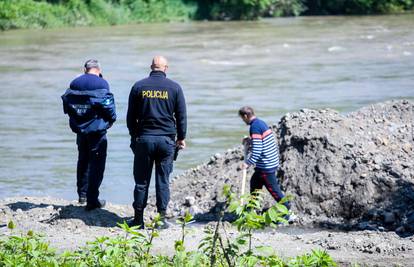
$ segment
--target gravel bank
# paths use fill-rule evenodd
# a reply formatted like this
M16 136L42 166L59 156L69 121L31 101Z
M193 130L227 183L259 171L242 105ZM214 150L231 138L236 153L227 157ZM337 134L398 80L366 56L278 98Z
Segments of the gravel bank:
M0 236L4 237L12 233L6 226L9 220L13 220L17 224L14 234L31 230L44 234L46 239L50 241L52 247L57 248L59 252L76 249L85 245L86 241L90 241L99 236L114 236L123 233L120 229L115 227L116 223L132 217L133 211L130 206L115 205L108 203L106 209L85 212L84 207L79 205L74 201L70 201L45 197L21 197L0 200ZM280 256L287 258L306 253L316 248L326 249L341 266L348 266L352 263L358 263L364 266L413 266L414 258L414 237L401 238L393 232L363 231L340 232L324 229L313 229L290 226L258 233L254 235L253 245L271 245ZM159 238L155 239L153 253L168 255L174 254L174 241L180 239L181 229L175 224L171 229L162 230ZM186 247L196 249L199 241L203 236L204 223L190 224L191 230L186 240ZM237 231L233 228L228 234L233 234Z

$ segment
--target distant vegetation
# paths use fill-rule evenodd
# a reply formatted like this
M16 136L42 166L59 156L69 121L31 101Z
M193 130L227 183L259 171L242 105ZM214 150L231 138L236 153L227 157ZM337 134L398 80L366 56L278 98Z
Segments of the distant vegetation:
M0 29L6 30L16 28L41 28L67 26L109 25L145 22L156 22L183 21L192 18L196 10L196 4L186 4L179 0L73 0L0 0Z
M414 0L0 0L0 29L4 30L18 28L39 28L69 26L104 25L110 25L145 22L158 22L181 21L196 19L221 20L249 20L265 17L309 15L367 14L385 14L400 13L413 10Z
M303 1L307 9L304 14L327 15L349 14L352 15L377 14L391 14L400 13L411 10L412 12L414 5L414 0L307 0Z

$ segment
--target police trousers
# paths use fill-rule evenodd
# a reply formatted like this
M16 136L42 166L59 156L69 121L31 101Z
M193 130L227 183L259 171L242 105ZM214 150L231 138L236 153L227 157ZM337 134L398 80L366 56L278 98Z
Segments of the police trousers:
M135 182L133 206L135 210L142 211L144 210L147 204L149 187L154 163L155 163L155 176L156 202L157 210L161 213L166 211L170 199L169 180L169 176L173 168L173 158L175 146L175 142L173 138L168 136L156 136L144 135L136 138L134 148L134 178Z
M92 205L97 203L99 194L99 188L102 182L104 173L107 151L107 143L106 132L100 133L78 134L77 137L78 154L77 173L77 188L79 197L87 197L87 203Z

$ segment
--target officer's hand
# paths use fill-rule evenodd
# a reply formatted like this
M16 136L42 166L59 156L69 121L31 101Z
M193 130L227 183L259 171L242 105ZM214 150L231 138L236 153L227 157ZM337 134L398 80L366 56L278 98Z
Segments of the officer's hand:
M185 149L186 145L185 140L177 140L176 142L176 146L180 148L178 149Z
M241 169L246 169L250 166L244 162L241 164Z

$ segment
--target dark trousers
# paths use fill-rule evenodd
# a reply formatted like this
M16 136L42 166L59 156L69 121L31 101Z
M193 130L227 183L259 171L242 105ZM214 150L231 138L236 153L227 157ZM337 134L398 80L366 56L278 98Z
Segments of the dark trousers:
M93 133L91 134L78 134L77 137L78 152L77 175L77 188L79 197L87 197L88 204L93 204L97 203L99 194L99 188L102 182L105 168L107 145L106 133Z
M134 175L135 183L133 208L139 211L143 211L147 205L148 195L148 191L150 183L153 166L155 162L156 204L158 212L165 212L167 208L170 197L169 184L169 176L172 171L173 165L173 159L175 144L174 140L170 137L166 136L151 136L141 136L136 139L134 149Z
M250 193L254 193L255 190L263 189L262 188L264 185L274 199L278 202L283 198L284 198L284 195L280 188L278 179L275 174L275 172L267 172L260 170L256 169L251 179L250 184ZM285 201L284 205L289 209L290 209L290 203Z

